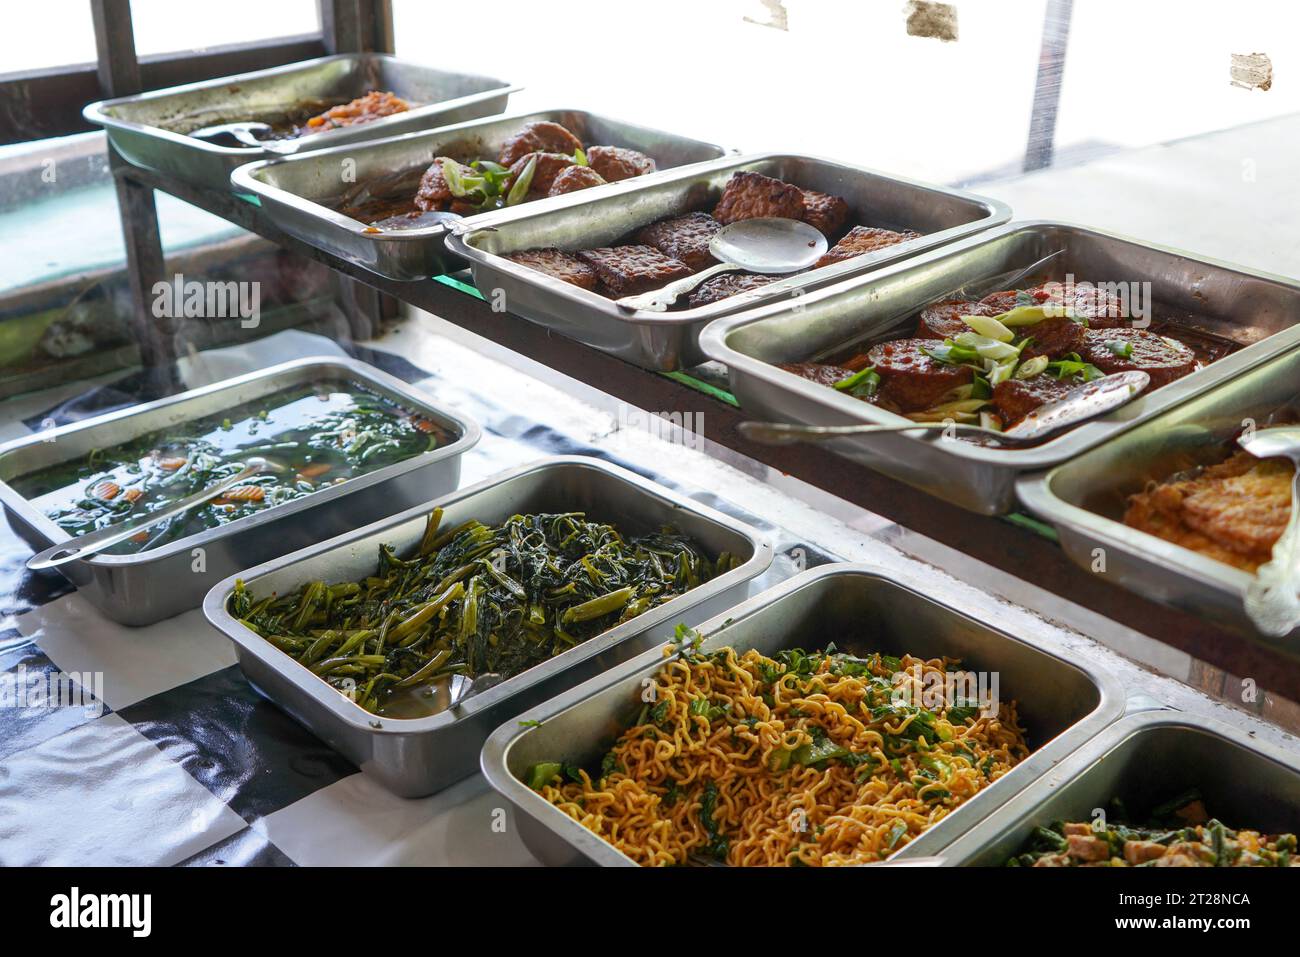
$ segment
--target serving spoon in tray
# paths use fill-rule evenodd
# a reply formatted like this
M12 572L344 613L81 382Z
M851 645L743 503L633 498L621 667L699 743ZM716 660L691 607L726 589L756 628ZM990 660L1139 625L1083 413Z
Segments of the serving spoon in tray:
M724 226L711 239L708 249L718 264L649 292L615 300L618 308L629 311L665 311L678 299L709 279L724 272L741 270L756 273L775 275L798 272L811 266L825 254L828 248L826 237L814 227L795 219L766 217L742 220Z
M284 466L261 457L249 457L245 462L245 467L237 473L213 483L196 493L181 499L169 506L158 510L127 526L111 526L52 546L36 554L26 562L26 567L34 571L55 568L75 560L87 558L134 536L147 529L209 501L243 481L267 471L284 471Z
M972 424L944 421L881 425L875 424L836 426L818 426L750 421L739 423L738 430L747 438L760 444L780 445L804 442L814 443L850 436L932 429L952 430L984 434L1002 444L1022 444L1041 440L1054 433L1110 411L1126 403L1146 388L1150 381L1149 375L1142 371L1127 371L1106 376L1080 385L1059 399L1038 407L1004 432Z
M1286 457L1297 466L1291 488L1291 511L1287 525L1274 546L1271 560L1260 567L1247 589L1243 605L1247 615L1260 631L1272 637L1284 637L1300 624L1300 521L1300 426L1261 428L1238 438L1238 443L1245 451L1258 458Z

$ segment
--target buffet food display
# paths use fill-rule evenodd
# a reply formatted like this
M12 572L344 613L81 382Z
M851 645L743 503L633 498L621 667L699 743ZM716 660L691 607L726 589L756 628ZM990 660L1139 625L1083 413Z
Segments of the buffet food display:
M508 259L575 286L613 299L648 292L717 264L708 247L714 235L725 225L747 219L775 217L799 220L815 227L834 245L812 268L820 268L920 238L920 234L909 229L898 231L862 225L845 228L851 214L848 202L842 197L800 187L750 170L733 174L711 213L696 211L651 222L613 246L567 252L553 247L506 254ZM739 271L710 278L693 290L683 307L701 307L786 277Z
M1291 511L1295 465L1286 459L1259 459L1247 451L1224 449L1224 461L1170 475L1131 495L1123 519L1126 525L1251 573L1270 560L1274 546L1285 530Z
M502 292L513 313L649 369L672 372L706 361L698 340L706 323L718 316L751 311L760 305L803 296L803 292L865 274L997 225L1009 217L1009 210L995 201L959 191L922 184L843 163L798 154L767 154L719 160L574 195L558 204L505 211L473 229L448 235L445 245L454 256L469 262L477 286ZM707 266L706 239L721 224L780 212L820 228L833 243L825 258L812 268L785 277L727 273L706 281L693 298L666 313L622 307L610 298L658 288Z
M532 852L547 864L781 866L867 864L939 854L961 831L1011 798L1123 713L1122 695L1110 676L1062 660L862 566L834 564L807 571L605 673L603 679L561 694L495 730L483 750L482 768L490 783L515 806L520 835Z
M437 156L423 173L413 194L377 196L375 183L365 183L339 200L339 211L378 229L413 229L431 224L427 213L451 212L466 217L656 172L656 159L637 150L619 146L584 143L572 131L556 121L540 120L523 123L492 156Z
M429 795L479 770L514 807L522 839L544 863L667 866L824 866L896 864L936 854L950 864L1026 867L1292 866L1300 827L1300 767L1198 716L1148 709L1112 676L877 568L830 562L760 590L774 547L749 524L591 456L549 458L460 489L460 457L480 435L473 421L359 361L302 360L107 415L0 446L0 498L16 528L37 548L133 522L240 471L253 455L276 467L65 572L108 617L137 626L196 607L233 643L246 680L345 757L401 797ZM1250 630L1241 597L1289 523L1294 466L1236 449L1240 431L1292 421L1300 373L1300 283L1072 225L1013 222L1000 202L798 153L731 156L723 147L573 109L500 117L513 86L370 54L350 54L87 106L129 163L203 187L229 189L287 235L388 279L425 283L468 267L480 294L501 295L511 312L646 369L679 374L713 359L746 416L800 425L978 424L986 434L943 437L915 428L838 437L834 451L972 511L997 516L1023 505L1056 527L1068 555L1086 565L1099 547L1124 586ZM720 273L665 312L618 302L715 267L710 241L728 224L759 218L798 220L825 236L827 253L798 274ZM1124 407L1023 448L1001 434L1087 383L1129 370L1147 373L1150 384ZM210 139L211 126L266 123L258 145ZM1199 748L1234 773L1197 779Z
M709 581L738 564L731 555L706 556L697 544L670 527L646 534L626 536L612 525L589 521L582 512L516 515L492 527L474 519L443 529L441 508L431 513L416 551L399 556L391 546L381 544L377 569L361 581L329 583L315 580L289 595L255 595L237 581L230 610L245 625L372 713L405 718L432 715L449 704L452 678L501 682Z
M531 705L659 644L682 622L697 622L734 604L772 561L772 546L749 526L598 458L554 457L512 470L371 525L350 530L226 579L211 589L203 605L208 619L236 645L241 669L252 684L386 786L405 797L430 794L472 773L490 730Z
M727 152L720 146L584 111L548 110L501 118L491 117L353 145L342 151L318 151L285 161L254 163L236 170L231 179L237 190L255 197L275 224L300 239L394 280L422 280L460 267L443 246L448 231L491 220L494 213L721 157ZM355 175L346 183L336 174L343 159L355 164Z
M87 121L105 128L110 144L132 164L200 186L228 192L232 171L251 161L302 153L437 125L447 125L501 113L516 88L491 77L440 70L389 55L374 53L345 53L92 103L82 111ZM190 135L213 127L260 122L272 127L264 136L250 130L262 143L254 145L226 136L209 138Z
M144 541L125 542L108 553L75 560L60 568L86 598L113 620L133 625L148 624L198 606L215 579L422 501L458 485L461 455L476 444L481 430L474 422L373 367L349 358L299 359L169 397L108 413L0 445L0 500L15 530L39 551L84 532L130 521L240 470L247 456L263 455L283 467L238 486L240 491L148 529ZM194 573L195 549L201 549L203 574Z
M1152 375L1148 389L1120 408L1031 445L1010 447L983 436L936 441L934 433L872 434L842 438L829 446L837 452L937 497L982 514L1005 514L1019 507L1019 476L1065 464L1197 396L1252 374L1256 367L1300 345L1300 283L1083 228L1050 223L1011 223L863 278L808 293L794 310L779 304L718 319L702 332L703 352L727 367L731 390L750 419L815 425L901 425L910 420L963 421L1000 429L1090 377L1136 367ZM954 301L957 291L995 282L993 293ZM1023 285L1003 281L1031 269Z
M1211 817L1198 790L1189 791L1154 808L1139 825L1124 823L1132 820L1122 799L1111 799L1105 817L1083 822L1055 822L1047 827L1037 827L1023 851L1006 862L1010 866L1057 867L1281 867L1300 866L1300 858L1296 858L1297 836L1293 833L1271 835L1248 829L1236 830Z
M322 381L290 389L170 428L148 432L124 444L92 449L87 455L14 478L10 486L71 537L132 522L243 470L250 456L265 456L277 470L253 476L204 505L162 522L113 548L107 553L139 553L237 520L439 448L454 438L440 422L404 408L382 395L354 383Z
M875 654L859 657L829 649L820 653L788 648L771 657L726 646L702 655L687 644L697 636L683 634L677 655L655 676L651 701L592 770L545 761L530 768L527 782L548 801L638 863L661 866L714 860L736 866L837 866L881 861L1018 764L1029 753L1013 701L984 711L977 701L952 702L931 710L920 704L925 683L957 669L960 661Z
M978 300L947 299L920 310L909 335L879 343L862 352L859 346L824 361L784 363L779 368L917 421L975 422L995 431L1015 425L1042 405L1061 399L1082 384L1117 372L1142 371L1150 377L1149 391L1163 387L1240 348L1236 342L1169 321L1157 321L1133 315L1119 298L1084 280L1073 290L1058 282L994 292Z

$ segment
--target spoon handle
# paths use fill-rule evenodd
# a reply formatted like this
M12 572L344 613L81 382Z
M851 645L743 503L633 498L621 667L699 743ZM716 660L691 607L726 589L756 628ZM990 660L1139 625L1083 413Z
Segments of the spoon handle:
M814 443L831 440L844 436L911 431L921 429L949 429L985 433L1002 441L1016 441L1013 436L971 424L948 421L926 422L916 422L905 424L830 426L808 426L785 423L748 421L739 424L738 429L744 437L761 444L782 445L805 442Z
M670 283L660 289L637 295L625 297L615 301L620 308L629 311L647 311L664 312L681 296L691 291L708 279L721 273L742 269L739 265L723 262L695 274Z
M57 567L74 560L85 558L128 539L144 530L213 498L242 481L266 469L266 464L249 465L236 474L212 484L192 495L178 501L171 506L152 513L141 520L124 527L109 527L52 546L35 555L27 561L26 568L35 571Z
M1283 637L1300 624L1300 597L1296 594L1300 586L1300 465L1298 463L1292 485L1291 512L1287 526L1275 544L1270 561L1259 568L1255 578L1248 585L1244 604L1247 614L1262 633L1274 637Z

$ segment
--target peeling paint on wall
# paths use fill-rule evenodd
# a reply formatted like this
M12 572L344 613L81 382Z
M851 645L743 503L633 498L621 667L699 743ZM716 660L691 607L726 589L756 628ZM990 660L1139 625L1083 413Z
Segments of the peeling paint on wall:
M934 38L946 42L952 42L958 39L957 11L954 5L924 0L910 0L904 10L907 16L906 33L911 36Z
M1272 83L1272 67L1270 57L1261 53L1231 54L1230 74L1232 85L1246 89L1270 90Z

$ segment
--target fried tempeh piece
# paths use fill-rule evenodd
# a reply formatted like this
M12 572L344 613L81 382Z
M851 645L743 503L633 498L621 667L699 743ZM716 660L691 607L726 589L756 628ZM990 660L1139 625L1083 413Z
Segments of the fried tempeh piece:
M692 274L690 268L684 263L646 245L626 245L581 251L575 255L594 270L601 281L616 297L631 295L659 288L668 283Z

